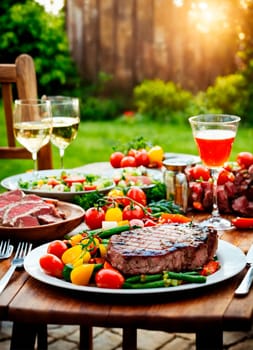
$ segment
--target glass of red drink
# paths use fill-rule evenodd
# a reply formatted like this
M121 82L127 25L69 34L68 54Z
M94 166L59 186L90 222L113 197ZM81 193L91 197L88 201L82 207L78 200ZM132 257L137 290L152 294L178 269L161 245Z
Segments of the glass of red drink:
M230 221L221 217L219 213L217 194L217 181L220 171L224 164L228 161L236 134L240 119L240 117L231 115L221 114L203 114L196 116L190 117L189 120L200 157L204 165L205 165L210 169L213 182L213 208L211 217L204 221L203 224L211 226L219 230L226 230L233 227Z

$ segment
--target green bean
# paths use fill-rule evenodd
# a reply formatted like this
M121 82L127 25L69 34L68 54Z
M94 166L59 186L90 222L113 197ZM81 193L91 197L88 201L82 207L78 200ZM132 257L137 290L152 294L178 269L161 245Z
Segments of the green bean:
M139 282L144 283L150 282L158 280L161 280L163 276L163 274L156 274L150 275L142 274L140 275L136 275L126 278L125 282L128 283L135 283Z
M102 238L106 238L110 237L115 234L118 234L124 231L130 230L130 226L129 225L125 225L123 226L118 226L110 229L104 230L103 229L101 233L99 233L99 237Z

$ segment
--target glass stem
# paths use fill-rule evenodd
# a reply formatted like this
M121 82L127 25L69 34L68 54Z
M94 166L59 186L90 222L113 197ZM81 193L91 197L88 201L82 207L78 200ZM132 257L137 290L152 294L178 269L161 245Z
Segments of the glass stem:
M37 152L32 152L32 157L34 164L34 172L38 171L37 170Z
M218 206L217 189L217 184L219 173L219 169L211 169L211 174L213 182L213 202L212 217L215 219L220 217L219 212Z
M62 170L64 167L64 163L63 162L65 150L64 149L60 149L60 166Z

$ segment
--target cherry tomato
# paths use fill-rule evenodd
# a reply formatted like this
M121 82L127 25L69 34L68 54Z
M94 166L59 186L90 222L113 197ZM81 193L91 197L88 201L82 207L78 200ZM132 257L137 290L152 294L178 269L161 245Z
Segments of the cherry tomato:
M208 181L210 178L210 173L209 169L205 166L200 164L197 164L189 170L190 174L193 178L195 180L199 180Z
M100 228L102 227L102 223L105 219L105 213L103 209L102 208L90 207L85 213L85 222L89 227L91 229L95 229Z
M148 167L148 166L150 162L149 156L147 151L144 149L137 151L135 157L137 165L138 166L143 166Z
M95 278L95 282L98 288L108 288L117 289L121 288L125 280L122 274L118 271L114 269L109 269L103 268L96 273Z
M72 175L71 176L64 178L64 180L67 184L69 187L74 183L82 183L86 181L86 180L84 176Z
M122 159L124 156L125 155L121 152L117 151L117 152L112 153L110 157L110 163L112 167L116 168L120 168L121 166L120 164Z
M136 167L137 163L136 165L136 161L134 157L132 156L124 156L121 161L120 163L120 167Z
M249 152L240 152L237 156L236 160L239 165L243 168L249 168L253 163L253 154Z
M63 271L64 267L64 263L62 262L60 258L55 255L51 254L45 254L41 256L39 260L40 267L48 274L55 277L61 278L62 276Z
M135 149L130 149L127 154L129 156L131 156L135 158L138 151Z
M68 248L67 244L64 242L60 240L56 240L48 244L47 252L48 254L52 254L60 258L61 258L63 254Z
M118 189L114 188L116 189L112 189L107 195L107 196L112 198L116 201L115 202L124 207L124 206L128 205L130 201L126 198L122 190Z
M224 169L220 172L220 173L218 177L217 183L219 184L217 185L223 185L227 182L229 181L232 182L235 180L235 175L231 172Z
M140 188L136 186L133 186L128 190L126 195L133 200L143 205L144 206L146 206L147 202L147 200L146 193Z
M84 188L85 191L93 191L97 189L97 185L85 184L83 188Z
M140 206L133 204L129 204L131 205L127 205L123 210L123 220L129 220L129 221L133 219L142 219L145 215L143 210Z

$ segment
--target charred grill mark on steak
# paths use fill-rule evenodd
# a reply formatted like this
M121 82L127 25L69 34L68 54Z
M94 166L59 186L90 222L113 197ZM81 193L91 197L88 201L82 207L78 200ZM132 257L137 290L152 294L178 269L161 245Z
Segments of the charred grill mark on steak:
M203 229L196 225L188 225L169 224L132 230L123 232L119 235L112 236L109 243L107 254L107 258L113 266L121 271L125 274L149 274L158 273L166 270L175 271L193 270L201 267L215 255L218 240L216 231L210 228Z

